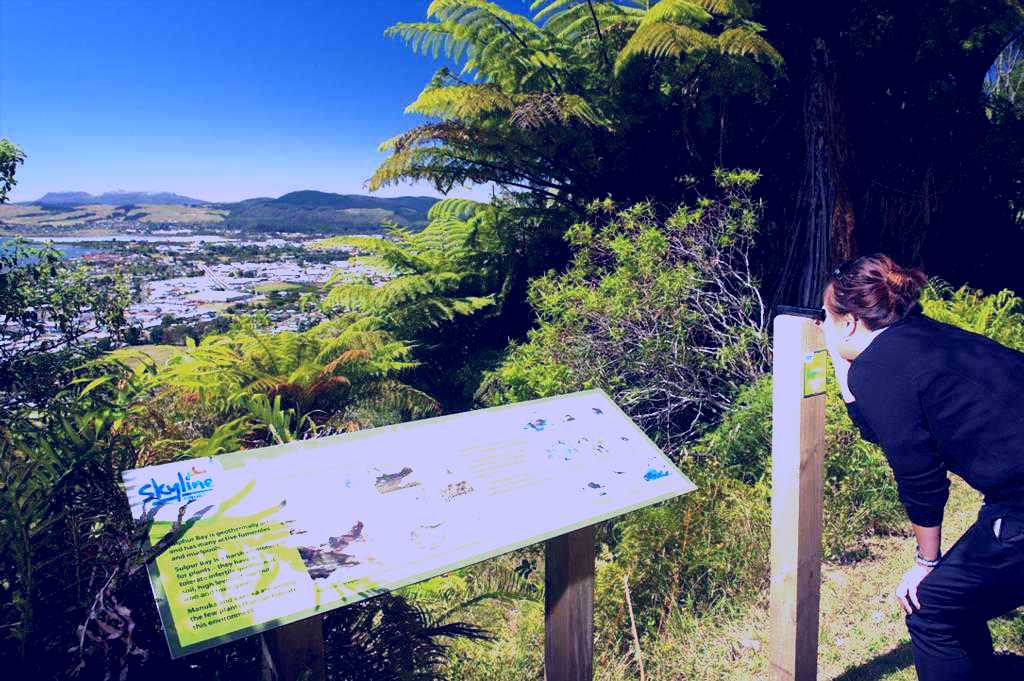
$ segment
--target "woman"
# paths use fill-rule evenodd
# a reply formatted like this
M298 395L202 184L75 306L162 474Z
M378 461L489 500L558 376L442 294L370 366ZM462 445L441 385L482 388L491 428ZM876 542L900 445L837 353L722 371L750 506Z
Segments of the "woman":
M905 612L918 676L923 681L997 678L987 621L1024 603L1024 354L979 335L932 319L921 313L918 298L927 277L917 268L904 269L881 253L846 262L834 271L822 295L826 318L821 324L848 413L866 440L880 444L893 471L899 493L917 539L917 552L895 593ZM953 472L985 495L976 523L944 553L940 552L942 519L949 488L947 472Z

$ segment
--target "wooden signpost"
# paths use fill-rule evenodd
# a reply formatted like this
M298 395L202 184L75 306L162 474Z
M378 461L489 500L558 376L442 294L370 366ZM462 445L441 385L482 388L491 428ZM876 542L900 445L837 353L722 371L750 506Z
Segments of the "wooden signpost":
M769 677L774 681L812 681L816 679L818 641L822 529L826 354L822 332L812 319L784 314L774 318L772 469L772 541L771 556Z
M323 617L318 615L262 633L262 681L326 681L323 627Z
M547 541L545 548L545 681L591 681L593 674L593 600L595 556L594 529L593 525Z

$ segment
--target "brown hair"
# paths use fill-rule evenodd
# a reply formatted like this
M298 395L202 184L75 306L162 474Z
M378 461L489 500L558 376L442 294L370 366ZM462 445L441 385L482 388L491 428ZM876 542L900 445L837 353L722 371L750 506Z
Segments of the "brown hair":
M875 330L900 320L919 309L918 299L921 290L927 282L927 277L920 268L902 268L885 254L877 253L872 255L859 257L842 265L833 272L827 283L824 294L824 303L834 315L850 314L863 321L868 329Z

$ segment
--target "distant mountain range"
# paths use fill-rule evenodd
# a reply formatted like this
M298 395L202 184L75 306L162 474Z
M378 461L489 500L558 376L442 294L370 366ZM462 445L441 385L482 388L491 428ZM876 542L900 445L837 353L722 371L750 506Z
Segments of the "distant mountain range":
M260 198L225 204L216 204L216 208L229 211L224 220L225 226L252 231L276 231L287 225L297 231L318 230L325 231L341 228L360 228L380 226L385 219L404 226L414 227L426 225L428 211L438 199L430 197L406 197L384 198L359 195L345 195L309 190L290 192L276 199Z
M47 193L37 200L30 203L42 206L67 207L75 207L85 205L113 205L117 206L146 204L151 205L205 205L209 202L191 198L167 192L145 192L117 190L98 195L94 195L86 192L51 192Z
M204 224L231 229L259 232L289 231L335 233L378 231L386 221L412 228L426 226L428 209L439 199L428 197L403 197L385 198L361 195L346 195L310 190L290 192L277 198L262 197L227 203L210 202L166 192L114 191L96 195L85 192L49 192L36 201L0 206L0 225L11 228L28 227L39 229L84 226L102 226L112 220L130 220L156 224Z
M273 199L250 199L231 204L211 204L211 208L227 211L222 226L249 231L363 231L380 226L387 221L410 227L421 227L427 224L427 212L438 200L430 197L398 197L387 199L350 194L335 194L307 189Z

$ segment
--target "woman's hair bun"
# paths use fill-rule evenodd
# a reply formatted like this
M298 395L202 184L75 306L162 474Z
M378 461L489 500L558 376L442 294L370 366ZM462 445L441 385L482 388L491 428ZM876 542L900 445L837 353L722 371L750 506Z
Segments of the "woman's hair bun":
M927 282L927 278L919 268L902 268L888 258L890 267L885 272L885 280L897 295L911 297L915 302L921 290Z
M885 277L887 282L892 286L897 288L901 288L906 284L907 278L902 269L897 267L886 272Z
M920 292L927 282L927 277L919 267L903 268L885 254L877 253L869 256L862 256L852 261L844 270L841 276L831 278L826 290L825 301L835 314L852 314L873 329L888 325L905 317L917 308Z

